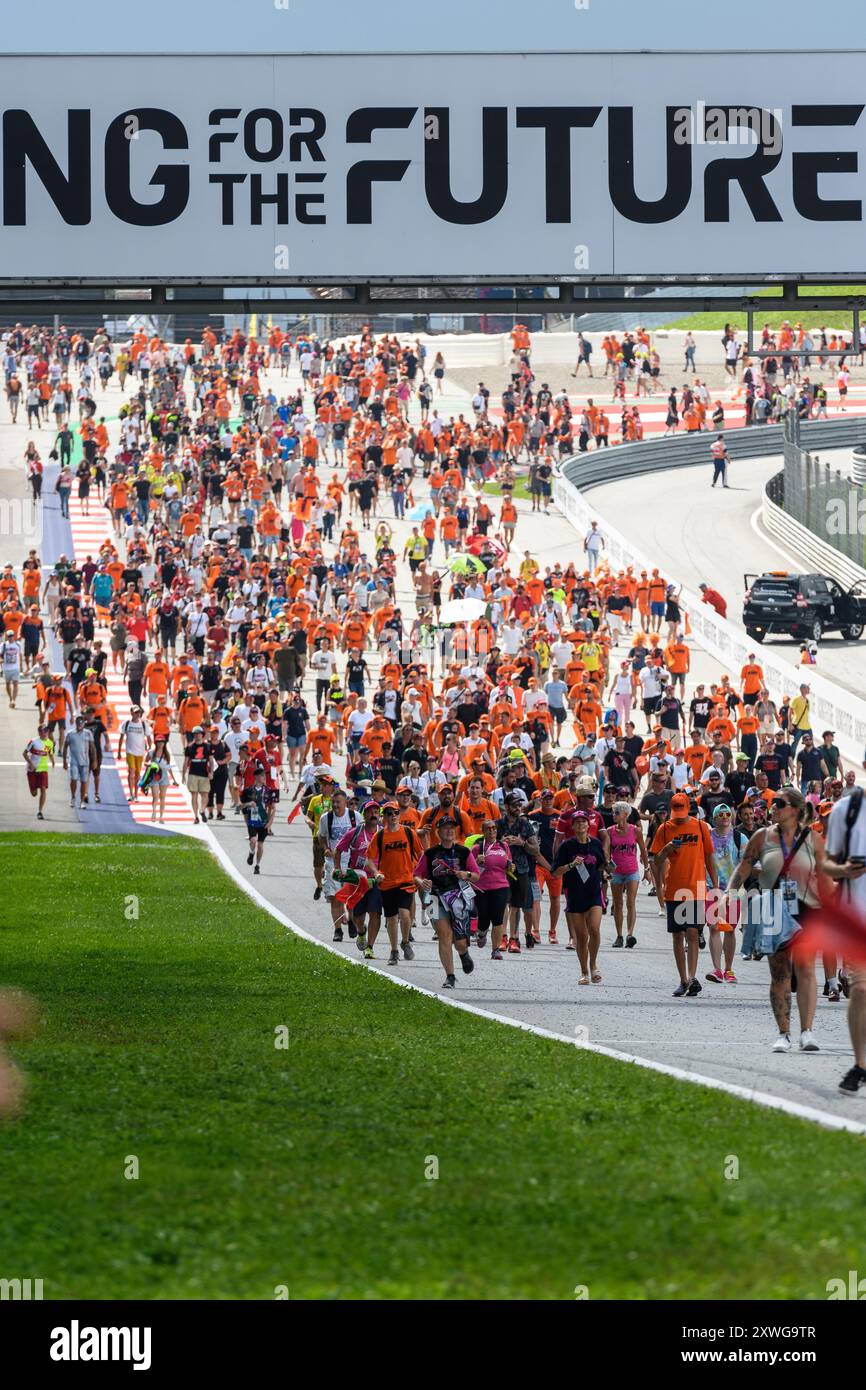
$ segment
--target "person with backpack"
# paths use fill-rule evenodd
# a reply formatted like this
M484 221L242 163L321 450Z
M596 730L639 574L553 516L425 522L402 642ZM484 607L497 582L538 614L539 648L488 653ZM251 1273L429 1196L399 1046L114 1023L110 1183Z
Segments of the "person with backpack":
M335 877L335 850L347 834L359 828L363 823L355 810L348 807L347 795L344 789L336 788L332 795L330 808L320 818L317 832L324 856L323 896L329 905L334 926L333 941L342 942L344 913L342 903L335 900L341 884Z
M382 908L390 945L389 965L398 964L400 959L398 948L398 925L404 958L409 961L415 957L410 941L413 901L416 885L414 874L415 867L423 853L423 847L417 833L411 827L400 823L397 802L389 801L382 804L383 827L377 831L368 848L366 871L381 891ZM372 928L364 958L371 958L374 939Z
M464 973L471 974L475 967L469 951L471 923L475 908L475 895L471 885L478 883L481 872L473 851L465 845L456 842L457 822L452 816L445 816L437 822L438 844L423 852L415 866L414 881L421 893L430 894L432 899L431 912L436 932L439 955L446 976L443 989L455 989L454 954L455 948Z
M241 803L242 811L246 823L249 842L247 865L254 866L253 871L255 875L259 875L265 844L269 834L270 806L266 782L267 776L267 768L260 764L255 767L252 785L244 789Z

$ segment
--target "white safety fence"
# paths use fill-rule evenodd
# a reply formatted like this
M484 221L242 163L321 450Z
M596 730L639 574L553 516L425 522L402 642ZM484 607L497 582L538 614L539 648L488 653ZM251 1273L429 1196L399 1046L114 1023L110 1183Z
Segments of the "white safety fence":
M809 668L796 667L770 651L759 647L757 651L771 697L778 704L785 695L794 696L803 682L810 686L812 726L819 734L825 729L834 729L837 744L844 758L859 770L863 762L866 745L866 701L847 692ZM638 569L652 569L656 563L603 517L589 499L562 474L558 472L554 485L554 495L557 505L582 538L593 520L597 521L605 539L608 560L612 568L619 569L631 565ZM680 601L689 621L693 636L703 649L737 677L749 653L756 648L742 629L722 618L696 594L683 588ZM679 588L679 578L658 566L660 574Z

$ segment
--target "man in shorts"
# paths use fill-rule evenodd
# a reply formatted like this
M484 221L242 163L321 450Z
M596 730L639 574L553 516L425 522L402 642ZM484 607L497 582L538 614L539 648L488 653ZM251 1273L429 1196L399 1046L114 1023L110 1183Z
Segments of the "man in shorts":
M667 918L667 929L672 938L674 955L680 978L674 997L695 997L703 990L696 976L700 946L699 940L706 916L706 876L718 893L719 879L708 822L691 817L689 797L684 793L676 793L670 800L670 818L660 825L652 842L653 866L660 897L664 902Z
M260 765L255 768L252 786L244 789L242 801L242 811L246 822L249 841L249 850L247 858L247 866L254 866L253 871L255 875L259 875L265 845L269 832L269 808L266 783L267 769Z
M76 715L73 729L67 734L63 747L63 766L69 777L70 793L70 805L74 808L76 804L76 793L78 790L80 807L88 805L88 786L95 757L94 737L88 728L83 715Z
M141 775L144 760L150 745L150 735L144 720L142 706L133 704L129 718L122 724L118 743L117 756L119 762L123 754L125 745L128 787L130 801L135 801L137 797L139 779Z
M410 942L413 900L416 889L414 870L424 851L417 833L409 826L400 824L398 803L389 801L382 805L383 827L373 836L367 851L367 867L369 873L379 886L382 897L382 908L390 945L389 964L399 964L398 926L405 960L411 960L414 954Z
M205 822L207 801L210 790L210 777L214 766L209 744L201 725L196 725L192 730L190 740L186 743L183 770L183 779L190 793L194 818L194 823Z
M38 797L37 819L44 820L44 807L47 795L49 767L55 767L54 742L50 736L46 725L39 725L37 738L30 740L23 751L23 755L27 772L28 786L32 797Z

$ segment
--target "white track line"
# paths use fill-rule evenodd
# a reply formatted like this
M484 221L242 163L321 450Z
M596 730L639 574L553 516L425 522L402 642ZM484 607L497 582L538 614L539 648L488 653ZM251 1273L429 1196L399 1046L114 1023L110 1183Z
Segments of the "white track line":
M750 526L754 533L762 542L773 549L792 566L796 573L805 573L803 562L795 559L772 539L766 531L759 526L758 520L763 514L763 508L761 504L750 517Z
M614 1049L583 1041L449 997L383 971L376 973L393 984L413 990L442 1004L540 1036L681 1080L727 1093L759 1105L819 1124L826 1128L866 1135L866 1123L826 1112L780 1097L754 1090ZM362 960L343 953L301 928L267 900L261 892L241 874L207 826L204 835L199 834L226 871L247 895L283 926L298 936L352 965L369 970ZM201 827L193 827L193 832L201 831Z

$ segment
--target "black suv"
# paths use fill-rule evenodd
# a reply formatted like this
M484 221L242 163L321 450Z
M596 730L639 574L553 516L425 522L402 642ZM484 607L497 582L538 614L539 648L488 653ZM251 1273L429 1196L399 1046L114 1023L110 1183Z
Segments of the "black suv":
M743 608L743 623L749 637L760 644L769 633L787 634L796 639L819 642L826 631L839 630L847 641L860 639L866 624L866 597L858 593L859 585L847 592L835 579L817 574L798 575L787 572L770 572L759 576L746 574L744 578L746 589Z

